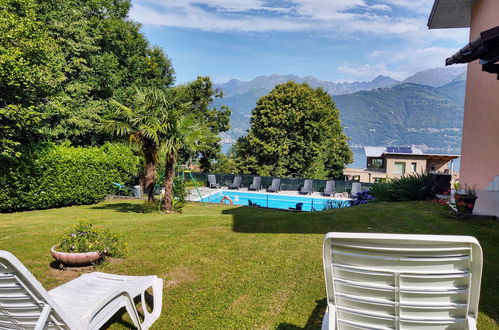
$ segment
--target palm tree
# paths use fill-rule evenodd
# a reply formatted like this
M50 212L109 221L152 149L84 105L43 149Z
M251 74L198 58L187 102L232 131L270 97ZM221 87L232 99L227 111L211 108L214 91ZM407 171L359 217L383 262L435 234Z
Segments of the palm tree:
M186 114L184 109L186 104L176 107L177 111L171 111L168 120L169 123L167 132L164 135L163 146L166 152L165 167L165 177L164 181L165 195L163 209L167 212L173 210L173 181L175 173L175 168L177 161L177 157L180 151L195 152L202 151L208 148L210 144L216 141L219 138L209 130L207 126L200 124L197 118L193 115Z
M145 88L137 88L135 97L132 102L132 106L128 107L115 100L109 101L116 107L115 118L107 120L103 120L103 125L106 130L118 136L127 137L129 142L138 144L146 162L145 179L145 186L149 201L154 201L154 183L156 175L156 166L161 145L161 137L167 132L169 123L167 114L171 109L172 105L165 90L154 87L149 87Z

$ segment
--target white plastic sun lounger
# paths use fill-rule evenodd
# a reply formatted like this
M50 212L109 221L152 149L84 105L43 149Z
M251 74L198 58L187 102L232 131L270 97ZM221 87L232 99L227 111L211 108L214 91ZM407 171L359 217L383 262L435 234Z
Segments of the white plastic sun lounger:
M345 233L327 233L324 242L323 256L328 305L321 329L476 329L482 267L482 251L478 241L474 237L466 236L379 234Z
M123 307L127 310L135 326L139 329L148 329L160 316L162 305L162 294L163 280L155 276L126 276L114 275L96 272L83 275L78 278L47 292L22 263L15 256L8 252L0 250L0 329L74 329L79 330L98 329ZM146 303L145 293L150 287L153 291L153 310L149 313ZM140 297L144 317L142 321L135 305L134 298Z

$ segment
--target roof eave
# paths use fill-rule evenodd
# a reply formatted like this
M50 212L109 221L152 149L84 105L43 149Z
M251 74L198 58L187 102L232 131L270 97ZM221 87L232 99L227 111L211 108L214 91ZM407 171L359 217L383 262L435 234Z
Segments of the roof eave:
M471 23L471 13L474 0L435 0L429 17L427 25L429 29L456 28L463 28L470 27Z

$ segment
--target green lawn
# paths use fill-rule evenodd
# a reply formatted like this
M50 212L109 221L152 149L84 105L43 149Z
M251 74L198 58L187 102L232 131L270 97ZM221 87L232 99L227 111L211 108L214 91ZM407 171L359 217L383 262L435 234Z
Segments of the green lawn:
M106 263L95 268L100 271L132 275L156 274L165 280L163 311L161 317L154 325L154 329L183 328L262 328L295 329L319 327L325 305L325 292L323 278L321 248L324 233L332 231L384 232L430 234L463 234L475 236L483 247L485 260L481 294L479 324L479 329L499 329L499 222L479 219L458 219L440 207L426 202L382 203L315 213L291 213L254 208L191 204L179 215L140 214L137 202L120 202L0 215L0 248L14 253L49 290L81 274L74 271L61 271L51 268L50 247L80 219L92 219L97 224L124 236L130 248L127 258L121 261ZM120 319L111 326L120 329L129 323Z

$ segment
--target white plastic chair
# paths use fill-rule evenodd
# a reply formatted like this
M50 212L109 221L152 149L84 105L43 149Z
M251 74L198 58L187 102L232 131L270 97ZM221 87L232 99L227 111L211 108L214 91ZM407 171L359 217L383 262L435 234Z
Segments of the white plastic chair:
M357 193L361 192L361 183L355 182L356 183L352 183L352 187L350 195L353 199L357 194Z
M476 329L482 267L482 251L479 243L474 237L466 236L381 234L349 233L339 233L335 232L326 234L323 249L323 256L328 305L321 329L472 329Z
M98 329L123 307L127 310L135 326L139 329L147 329L159 318L162 306L162 296L163 280L155 276L122 276L96 272L83 275L78 278L47 292L22 263L15 256L8 252L0 250L0 329L75 329L79 330L88 329ZM146 303L145 293L150 287L153 291L153 309L149 314ZM141 323L134 299L140 297L144 317Z

